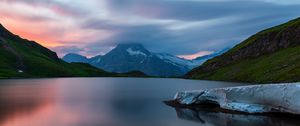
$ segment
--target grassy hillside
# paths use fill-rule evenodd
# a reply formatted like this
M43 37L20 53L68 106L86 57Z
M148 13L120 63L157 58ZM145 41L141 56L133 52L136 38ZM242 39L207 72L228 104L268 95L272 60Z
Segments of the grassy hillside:
M242 82L261 83L267 83L292 82L296 82L300 81L300 18L299 18L281 25L268 29L262 31L252 36L243 42L222 55L214 58L208 61L201 66L193 70L186 75L186 78L199 79L215 80L230 81Z
M67 63L61 60L57 57L56 53L40 45L35 42L26 40L19 37L11 33L7 30L0 24L0 60L1 58L0 67L0 78L7 78L30 77L59 77L94 76L110 76L114 75L86 64L81 64Z

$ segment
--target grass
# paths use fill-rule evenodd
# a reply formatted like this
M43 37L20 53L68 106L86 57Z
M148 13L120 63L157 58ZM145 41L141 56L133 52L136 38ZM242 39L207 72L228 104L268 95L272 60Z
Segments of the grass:
M249 59L223 67L214 71L209 72L205 73L200 73L192 79L204 79L213 80L230 81L243 82L262 83L266 83L289 82L294 82L299 81L300 77L300 46L296 46L296 47L284 49L272 54L264 55L254 59Z
M229 57L233 54L237 52L241 49L248 46L249 45L259 39L267 34L277 34L277 35L289 28L292 27L296 27L300 26L300 18L298 18L293 20L292 20L286 23L273 27L259 32L245 40L241 43L237 45L231 49L227 52L220 56L207 61L203 64L204 66L210 64L214 62L218 62L223 60L222 59L221 57Z
M238 82L259 83L270 83L291 82L295 82L300 81L300 45L295 42L299 42L297 31L300 26L300 18L297 18L286 23L261 31L247 39L230 50L222 55L214 58L206 62L201 66L191 71L187 76L193 79L205 79L209 80L232 81ZM249 47L249 45L256 44L253 42L263 43L266 38L275 40L272 42L276 42L276 40L283 39L282 41L292 42L297 44L291 44L284 48L277 49L276 51L268 53L260 52L255 52L260 54L255 56L240 58L232 58L233 56L237 56L242 55L239 51L244 49ZM205 70L205 68L213 68L209 70ZM255 51L255 48L252 48L252 51ZM264 46L264 43L259 45Z

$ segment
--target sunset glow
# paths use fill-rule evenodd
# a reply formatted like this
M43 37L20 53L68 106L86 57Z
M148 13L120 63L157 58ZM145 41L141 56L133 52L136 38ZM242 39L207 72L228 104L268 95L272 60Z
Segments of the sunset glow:
M188 55L179 55L179 57L191 60L195 59L195 58L207 55L214 53L213 51L201 51L199 52L194 54Z
M92 56L105 53L113 47L120 43L129 42L141 43L154 52L164 52L190 59L201 54L193 54L196 52L207 52L221 50L221 49L231 47L261 29L269 27L286 21L293 18L297 17L299 9L297 1L290 0L283 2L269 0L259 1L252 1L234 2L230 0L220 1L192 0L182 1L152 0L154 1L142 0L127 0L127 2L121 2L118 0L89 0L85 1L73 0L2 0L0 3L0 23L15 34L27 39L36 41L41 44L57 52L61 56L67 53L77 53ZM237 2L242 8L231 5ZM220 4L224 5L221 7L215 7ZM258 23L256 22L263 20L263 22ZM244 17L245 13L249 16ZM266 10L273 10L272 12Z

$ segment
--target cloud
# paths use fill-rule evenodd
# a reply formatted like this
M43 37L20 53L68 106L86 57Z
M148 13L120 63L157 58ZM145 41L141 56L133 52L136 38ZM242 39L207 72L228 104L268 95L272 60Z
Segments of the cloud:
M103 30L104 29L115 33L114 35L103 41L95 42L87 46L87 48L95 46L113 45L124 42L136 42L141 43L151 50L157 52L166 52L178 55L191 55L204 50L211 50L215 51L224 48L231 47L251 35L265 28L273 26L284 22L297 16L296 10L300 10L298 5L280 5L275 3L256 1L177 1L155 0L151 1L145 0L109 0L107 2L110 14L115 18L94 19L81 23L83 28ZM138 20L141 22L133 22Z
M33 7L37 9L41 8L45 8L49 9L54 12L61 15L65 16L78 17L83 17L87 15L88 14L87 10L84 9L86 8L80 8L80 6L70 6L70 5L75 2L65 3L63 3L59 1L51 0L4 0L3 2L9 3L12 4L25 4ZM79 8L81 9L78 9Z
M179 57L192 60L199 57L207 55L214 53L213 51L201 51L194 54L188 55L180 55L177 57Z
M82 52L83 51L85 50L82 48L81 48L74 46L56 46L58 47L53 47L50 49L58 53L59 55L59 57L61 57L66 54L69 53L77 53L78 54Z
M240 1L233 1L229 0L225 1L198 1L196 0L192 1L184 0L186 1L180 0L155 0L151 1L145 0L109 0L110 9L117 14L133 14L141 16L149 16L153 18L166 19L185 20L192 21L207 20L229 16L244 16L250 14L250 15L257 14L259 15L271 13L278 10L283 11L295 9L300 5L279 5L272 3L260 1L246 1L248 0ZM155 14L152 13L155 12Z
M149 50L156 52L165 52L177 55L193 55L199 52L208 50L214 51L233 46L260 30L280 24L299 16L300 6L298 1L289 0L285 2L279 2L276 0L242 0L238 1L234 0L100 0L89 0L85 1L73 0L3 0L0 3L0 14L5 17L0 17L0 21L11 30L15 33L25 37L39 42L48 47L63 47L63 49L57 49L59 53L76 52L90 56L99 54L103 54L119 43L127 43L131 42L144 44ZM75 50L76 47L84 50Z

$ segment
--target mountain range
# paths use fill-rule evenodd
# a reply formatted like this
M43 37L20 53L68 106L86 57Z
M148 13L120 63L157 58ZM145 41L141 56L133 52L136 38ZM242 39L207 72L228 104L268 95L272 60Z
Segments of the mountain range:
M209 55L207 55L202 58L200 57L193 60L189 60L178 57L170 54L164 53L154 53L146 49L143 45L134 43L128 43L126 44L119 44L112 50L103 56L101 55L90 58L77 54L69 54L65 55L62 59L67 62L72 63L70 62L75 62L88 63L94 66L107 71L112 72L122 73L130 71L139 71L143 72L148 75L155 76L161 76L165 77L176 76L182 76L192 69L200 65L207 60L213 57L222 54L227 50L223 50Z
M188 60L164 53L154 53L149 51L139 44L120 44L114 49L108 53L102 56L101 55L89 58L76 54L68 54L61 60L56 53L46 48L35 42L20 37L12 33L0 24L0 78L4 78L35 77L75 77L106 76L146 76L146 75L167 77L174 76L181 76L188 72L188 71L204 62L207 59L195 60Z
M125 44L119 44L112 50L103 56L101 55L90 58L76 54L68 54L61 59L52 51L42 46L35 42L20 37L10 32L0 24L0 78L37 77L79 77L122 76L146 76L146 74L152 76L161 76L165 77L180 76L184 75L185 78L192 79L199 79L242 82L259 83L300 82L300 18L297 18L281 25L270 28L257 33L234 47L230 49L225 49L212 54L196 58L192 60L188 60L166 53L155 53L148 50L141 45L133 43Z
M197 79L216 80L227 81L248 82L255 83L263 83L296 82L300 81L300 18L297 18L281 25L270 28L257 33L236 46L225 53L209 60L199 67L195 68L187 74L184 78Z

